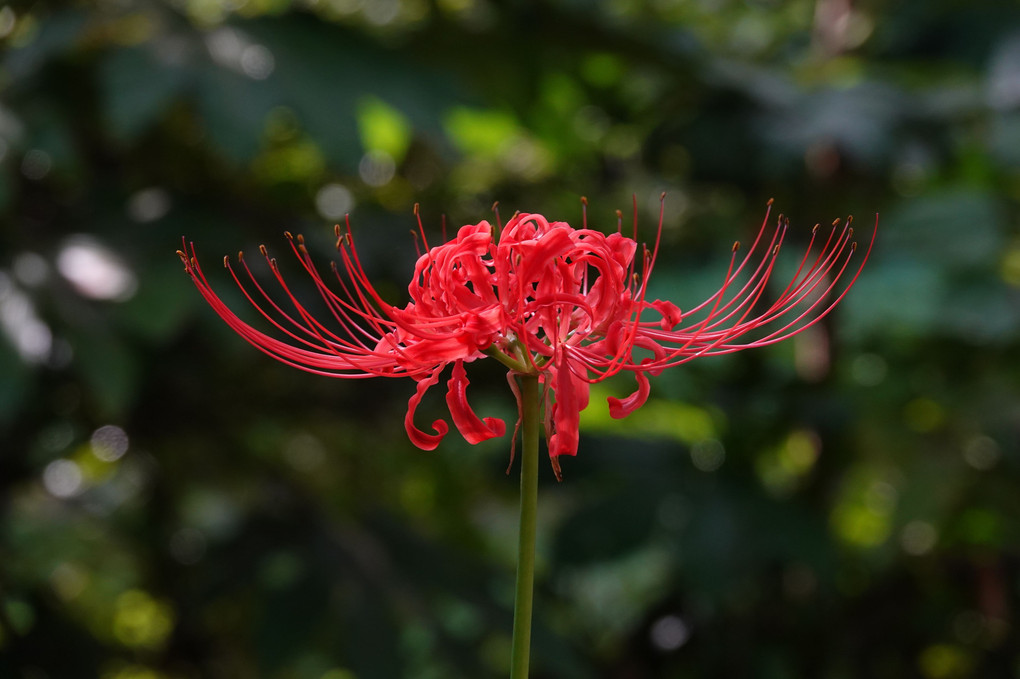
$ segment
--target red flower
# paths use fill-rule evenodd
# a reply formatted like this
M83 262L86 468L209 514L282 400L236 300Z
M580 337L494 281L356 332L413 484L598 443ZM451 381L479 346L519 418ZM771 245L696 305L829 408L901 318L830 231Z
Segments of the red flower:
M544 387L546 434L550 457L577 454L579 414L588 405L589 385L626 370L635 376L637 391L623 399L609 398L610 415L621 419L642 405L649 395L649 376L698 358L779 342L813 325L831 311L857 279L873 244L855 269L847 270L856 250L850 220L836 220L823 244L817 247L818 226L794 276L778 296L766 298L765 291L789 224L782 216L771 231L767 212L759 233L742 260L735 243L730 265L719 291L684 314L673 302L645 299L659 243L636 258L638 244L618 231L610 235L549 220L538 214L516 214L501 230L486 221L462 227L453 239L420 255L409 288L410 302L401 309L389 304L376 292L361 266L350 227L336 229L340 266L333 264L336 290L326 284L315 267L301 236L285 235L333 316L328 325L311 314L290 291L274 259L260 246L283 293L282 305L267 293L239 254L242 277L226 257L223 262L249 301L278 333L270 335L241 320L213 291L201 269L193 245L190 255L179 251L186 270L207 302L243 338L275 359L313 373L337 377L411 377L418 383L404 421L409 437L418 448L433 450L449 430L445 420L433 421L431 434L414 425L414 411L449 363L453 365L446 398L454 425L470 444L505 434L505 424L497 418L479 418L468 404L465 363L489 356L507 365L512 390L518 393L513 374L537 374ZM838 281L853 274L844 286Z

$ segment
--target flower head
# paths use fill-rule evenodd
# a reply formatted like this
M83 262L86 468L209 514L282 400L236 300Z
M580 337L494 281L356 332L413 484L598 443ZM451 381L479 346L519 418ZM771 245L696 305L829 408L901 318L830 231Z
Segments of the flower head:
M404 419L410 440L421 449L434 449L450 428L444 420L436 420L428 433L414 424L415 409L450 364L446 399L454 425L470 444L505 434L504 421L478 417L468 403L466 363L489 356L508 366L510 386L519 399L514 374L536 374L544 386L545 428L550 457L558 472L557 456L577 453L579 416L588 403L590 385L623 371L634 375L637 385L631 396L609 399L610 415L621 419L642 405L649 395L649 376L691 360L779 342L815 324L835 307L858 277L872 245L855 268L849 267L857 252L850 219L834 221L826 236L817 225L795 275L778 295L767 296L767 286L790 223L781 216L770 229L768 210L760 230L744 256L734 243L730 264L718 292L684 312L670 300L647 300L648 283L654 268L660 238L650 250L618 231L607 235L587 227L586 217L581 229L534 214L515 214L504 227L487 221L461 227L452 240L425 250L418 259L408 289L410 301L401 308L384 301L364 272L349 224L335 229L339 263L333 262L330 285L319 273L301 236L286 235L293 252L316 287L332 318L317 319L294 295L264 246L260 248L282 293L272 297L251 272L242 253L236 266L224 257L224 265L273 334L260 330L238 317L213 290L200 267L193 243L189 253L178 252L199 292L227 324L251 344L279 361L316 374L345 378L410 377L418 383Z

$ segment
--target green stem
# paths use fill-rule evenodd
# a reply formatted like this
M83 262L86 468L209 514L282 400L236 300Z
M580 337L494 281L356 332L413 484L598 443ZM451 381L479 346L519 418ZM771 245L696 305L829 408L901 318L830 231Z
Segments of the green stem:
M527 679L529 674L530 648L534 582L538 489L540 410L540 397L538 377L533 375L520 375L522 410L522 436L521 501L518 552L518 563L515 599L511 667L510 679Z

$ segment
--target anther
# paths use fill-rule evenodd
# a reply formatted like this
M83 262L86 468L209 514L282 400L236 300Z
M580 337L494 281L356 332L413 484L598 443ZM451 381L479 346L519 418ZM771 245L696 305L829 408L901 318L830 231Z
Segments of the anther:
M616 209L616 215L618 219L622 219L622 211L618 209L617 211Z
M225 268L229 269L229 256L225 255L223 258L223 264Z
M420 204L416 202L413 207L413 214L416 216L420 215L419 214Z
M187 263L187 255L183 251L178 249L179 250L176 250L177 255L186 263Z
M335 224L334 229L335 236L340 239L341 233L341 228L339 224Z
M588 200L586 196L581 196L581 202L584 206L588 206Z
M849 215L847 218L847 225L849 226L853 221L853 215Z
M268 256L268 252L266 247L264 244L260 244L259 247L260 253L264 256Z
M852 229L854 228L849 228L848 231L848 239L851 238L852 238L854 230Z
M285 237L289 240L293 239L293 236L291 232L289 231L285 231L284 233Z
M666 197L666 193L664 190L660 195L660 202L664 201Z
M303 244L305 241L305 240L302 234L299 234L298 233L297 238L299 244Z
M740 243L739 241L735 241L732 247L732 252L735 253L740 249Z
M812 230L812 234L816 234L819 228L820 228L820 224L816 224L813 228Z
M841 220L838 218L837 218L832 222L832 226L838 226Z
M857 246L857 242L855 240L851 245L851 254L856 251Z
M244 255L243 251L240 251L239 249L237 256L237 257L239 261L243 261Z
M774 202L774 198L769 198L767 202L767 207L771 207L772 206Z
M270 259L270 263L271 267L274 271L278 269L277 261L275 257Z
M773 257L777 256L780 250L780 245L776 244L773 249Z

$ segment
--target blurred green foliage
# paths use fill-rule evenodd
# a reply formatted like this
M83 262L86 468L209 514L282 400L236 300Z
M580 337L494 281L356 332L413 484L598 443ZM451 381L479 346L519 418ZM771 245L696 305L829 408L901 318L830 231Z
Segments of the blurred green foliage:
M41 0L0 6L0 674L17 679L259 677L302 679L476 678L505 676L509 657L517 483L505 475L507 440L471 447L451 435L434 454L413 450L400 426L410 382L325 380L273 363L234 336L195 293L174 254L182 235L194 239L217 289L243 307L217 257L263 243L283 253L282 230L303 231L321 263L330 257L333 223L350 211L367 269L390 298L399 300L414 259L412 204L420 201L428 233L489 217L491 204L577 222L584 193L593 227L612 229L635 195L641 239L652 235L661 191L669 193L655 293L690 307L719 285L733 240L751 234L770 195L794 222L793 240L804 242L812 224L853 211L867 234L871 212L883 213L877 248L857 286L826 324L772 349L697 362L658 377L650 404L626 421L610 421L603 396L629 392L626 381L602 384L583 420L581 454L565 462L566 482L543 477L534 677L959 678L1020 676L1020 102L1020 9L1014 1L846 0L521 0L129 0L77 4ZM479 412L514 417L501 369L480 361L470 369ZM280 257L295 289L302 290L297 264ZM440 397L422 407L443 412Z

